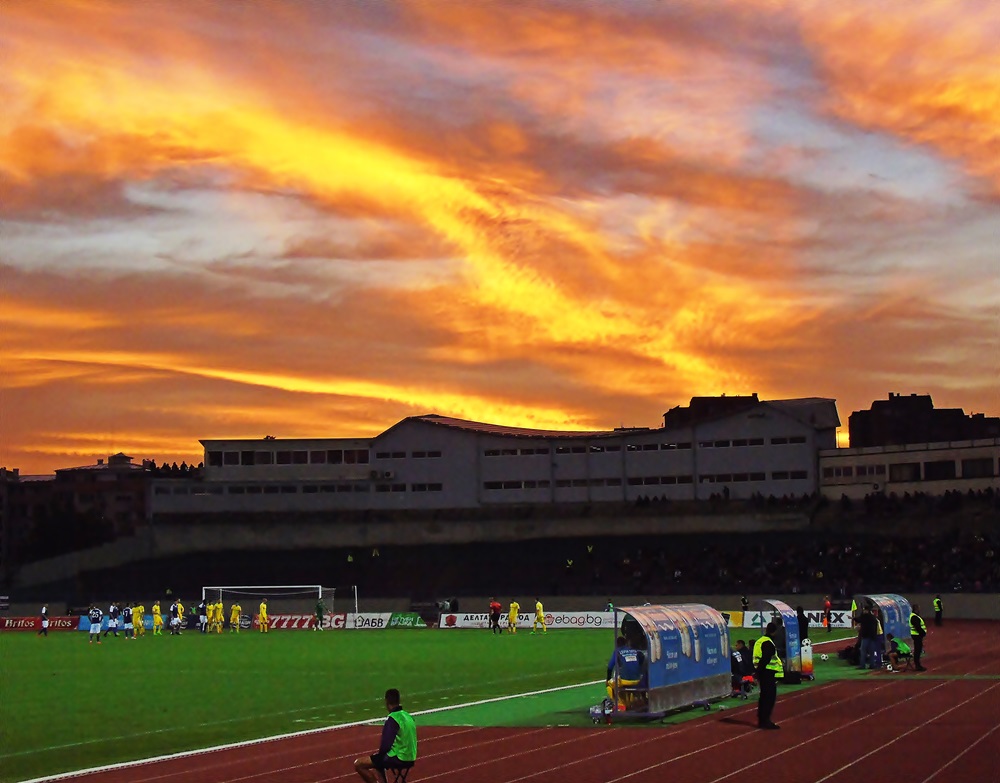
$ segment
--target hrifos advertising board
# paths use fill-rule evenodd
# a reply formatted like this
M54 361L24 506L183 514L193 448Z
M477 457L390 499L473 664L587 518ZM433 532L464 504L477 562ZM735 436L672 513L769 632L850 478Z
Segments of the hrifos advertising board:
M553 629L591 629L612 628L614 621L614 612L545 612L546 628ZM447 629L489 628L489 615L485 613L442 613L439 618L439 627ZM535 613L519 613L518 618L518 627L530 627L535 621ZM502 613L500 620L500 628L508 628L508 613Z
M0 617L0 631L41 631L41 619L39 615L31 617ZM66 616L54 616L49 618L48 631L62 630L75 630L78 623L77 618Z

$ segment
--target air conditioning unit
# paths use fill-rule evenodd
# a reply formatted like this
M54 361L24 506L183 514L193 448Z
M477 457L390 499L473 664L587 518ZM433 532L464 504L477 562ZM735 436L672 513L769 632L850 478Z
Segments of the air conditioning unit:
M382 478L387 479L392 479L396 476L395 475L394 471L388 470L390 471L384 471L382 474Z

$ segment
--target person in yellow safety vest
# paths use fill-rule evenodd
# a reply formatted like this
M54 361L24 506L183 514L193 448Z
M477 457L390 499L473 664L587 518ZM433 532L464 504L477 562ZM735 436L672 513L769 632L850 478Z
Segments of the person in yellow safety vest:
M937 594L933 600L934 618L934 625L940 627L943 623L943 603L940 594Z
M852 599L851 608L851 618L852 628L856 627L857 623L857 605L856 600Z
M927 670L921 665L921 657L923 653L923 640L927 632L927 628L925 623L919 615L919 604L913 604L910 618L911 638L913 650L913 656L914 668L918 671L923 671Z
M776 701L776 679L783 674L783 666L771 637L776 629L775 622L769 622L762 637L756 640L753 650L753 662L756 676L760 686L760 694L758 702L758 727L762 729L777 729L780 727L772 721L772 714Z

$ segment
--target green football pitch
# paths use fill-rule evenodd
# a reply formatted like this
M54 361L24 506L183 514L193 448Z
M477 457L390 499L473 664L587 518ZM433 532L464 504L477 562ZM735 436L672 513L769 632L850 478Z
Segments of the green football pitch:
M485 631L410 630L243 633L205 636L195 632L129 641L108 636L92 646L83 632L58 632L42 638L30 633L0 634L0 782L17 781L72 770L281 734L384 717L383 692L391 686L400 689L404 706L412 712L439 711L421 716L422 724L529 725L588 725L587 708L604 697L603 678L613 642L611 631L560 630L534 636L524 631L496 637ZM451 709L515 694L531 696ZM817 664L834 674L835 661ZM732 632L733 638L751 638L747 632ZM537 693L575 684L581 687Z

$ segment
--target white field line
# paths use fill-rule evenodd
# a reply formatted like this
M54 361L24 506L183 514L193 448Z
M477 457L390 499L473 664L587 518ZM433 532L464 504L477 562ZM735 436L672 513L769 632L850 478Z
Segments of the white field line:
M383 722L383 716L305 730L231 743L126 762L99 766L70 772L30 779L21 783L46 783L94 773L128 768L136 766L170 760L185 758L212 752L247 747L263 743L316 734L331 731ZM445 706L414 712L415 716L424 715L493 703L602 684L604 679L497 697L459 704Z

